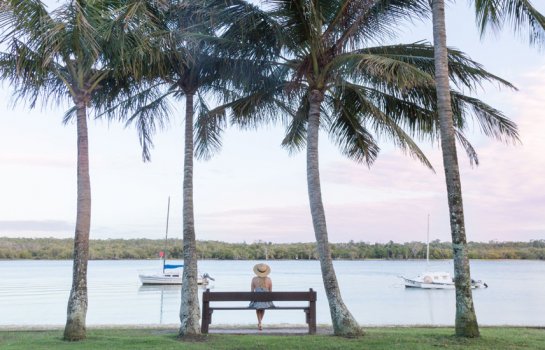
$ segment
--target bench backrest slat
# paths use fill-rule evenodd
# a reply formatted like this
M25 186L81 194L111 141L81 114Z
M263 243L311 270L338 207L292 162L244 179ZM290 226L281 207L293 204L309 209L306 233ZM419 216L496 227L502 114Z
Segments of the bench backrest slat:
M211 292L207 291L203 293L203 301L316 301L316 292L311 290L307 292Z

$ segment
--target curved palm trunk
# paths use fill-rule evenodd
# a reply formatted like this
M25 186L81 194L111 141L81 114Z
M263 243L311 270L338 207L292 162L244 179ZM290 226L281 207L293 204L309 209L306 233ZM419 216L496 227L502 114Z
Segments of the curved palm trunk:
M438 110L440 122L441 142L448 197L452 241L454 257L454 274L456 293L456 316L455 323L456 335L467 337L479 337L479 330L472 298L470 271L467 249L463 208L461 184L457 157L451 105L448 71L445 16L445 7L444 0L433 0L432 4L435 57L436 85L438 101Z
M179 331L179 336L183 336L200 334L199 319L200 313L198 295L198 281L196 244L194 224L193 201L193 151L194 147L193 138L193 93L186 93L185 139L184 162L183 197L183 245L184 265L182 283L180 317L181 325Z
M85 102L82 100L76 102L77 112L77 132L78 136L77 143L78 150L77 167L77 213L74 244L73 277L71 290L68 302L67 313L67 320L64 332L64 339L72 341L83 340L86 336L86 315L88 302L87 295L87 269L89 253L89 238L91 211L91 195L89 169L88 136L86 110Z
M320 118L320 106L323 99L323 93L317 90L311 91L309 116L307 134L307 178L308 190L312 219L317 243L317 247L321 268L324 285L329 305L335 335L348 335L352 336L363 334L361 329L343 302L337 280L332 261L328 240L325 213L321 196L321 190L319 170L318 141Z

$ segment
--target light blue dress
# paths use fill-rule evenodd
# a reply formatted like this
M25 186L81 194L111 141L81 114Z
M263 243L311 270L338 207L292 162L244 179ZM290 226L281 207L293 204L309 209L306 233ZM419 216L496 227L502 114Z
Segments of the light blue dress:
M272 301L264 301L266 302L258 301L251 301L249 305L249 308L258 309L256 310L261 310L275 307ZM270 291L266 288L258 287L254 289L254 292L268 292Z

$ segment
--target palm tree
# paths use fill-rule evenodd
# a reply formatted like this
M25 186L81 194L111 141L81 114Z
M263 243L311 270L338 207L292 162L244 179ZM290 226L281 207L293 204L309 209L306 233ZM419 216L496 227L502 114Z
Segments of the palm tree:
M183 204L183 247L184 265L182 283L179 337L200 335L199 313L197 257L193 199L193 155L206 159L221 146L220 135L225 123L222 114L211 115L205 97L209 95L221 96L226 100L232 94L230 90L252 76L251 72L260 68L258 56L265 54L271 50L258 38L246 40L244 48L240 44L243 32L249 32L252 27L259 24L260 19L252 16L232 17L220 13L227 5L221 1L204 1L196 2L171 2L160 11L159 17L163 27L156 33L163 44L155 50L160 57L155 65L147 65L147 72L141 72L146 81L138 81L126 93L126 100L119 104L106 106L121 119L130 114L127 124L136 124L139 131L144 160L150 160L150 149L153 145L152 137L157 125L163 126L172 113L168 96L185 97ZM242 58L249 54L254 60ZM221 30L223 34L217 37L216 32ZM255 8L251 5L244 4L248 9ZM195 148L194 134L198 142Z
M31 108L41 99L45 104L71 100L74 107L66 114L65 121L75 116L77 129L77 209L74 246L73 277L67 310L67 320L64 332L64 340L80 340L86 337L87 287L87 266L89 254L89 236L91 217L91 194L89 170L89 150L87 124L88 110L95 96L108 87L115 85L116 73L130 67L126 63L113 69L107 65L106 54L116 57L116 62L122 62L121 53L139 47L141 35L124 36L133 16L145 9L144 2L136 1L128 4L123 1L84 1L74 0L64 4L50 13L39 0L1 0L0 8L1 43L7 46L8 51L0 55L0 72L2 79L7 80L16 88L15 95L18 99L29 99Z
M467 251L467 242L465 228L461 184L455 140L455 130L453 124L449 82L449 70L447 58L446 28L445 21L445 0L431 0L433 19L433 31L435 51L435 58L437 105L440 120L441 140L441 145L447 189L452 242L454 258L454 276L456 291L456 306L455 329L456 335L466 337L479 337L479 329L472 299L470 269ZM481 30L483 34L488 25L498 29L507 21L513 23L517 30L526 23L530 28L530 42L545 43L545 18L533 8L528 0L475 0L476 13Z
M432 47L423 43L373 47L368 45L394 34L397 21L404 16L425 16L428 6L426 1L350 1L277 0L267 8L269 29L263 34L274 33L282 45L282 54L267 76L262 76L253 92L213 111L218 114L228 107L232 108L234 123L248 127L264 121L279 120L278 114L283 115L288 128L283 145L292 151L302 149L306 142L308 194L321 269L335 335L360 335L361 329L343 302L332 262L324 208L322 203L319 170L318 138L320 128L327 132L345 156L371 165L379 153L376 136L389 138L399 147L427 165L431 166L411 136L434 140L438 137L434 80L435 73ZM516 137L516 127L498 111L480 101L451 90L455 109L456 135L476 162L476 153L463 134L468 116L475 115L487 134L501 139ZM450 77L460 86L472 90L478 82L485 80L498 82L506 87L510 84L487 72L460 52L450 49L448 62L452 69Z

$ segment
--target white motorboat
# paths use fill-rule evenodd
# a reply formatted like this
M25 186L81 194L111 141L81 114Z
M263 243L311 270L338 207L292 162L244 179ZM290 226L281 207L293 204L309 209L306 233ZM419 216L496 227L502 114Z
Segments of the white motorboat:
M455 287L453 279L449 272L425 272L413 279L400 276L404 281L405 287L411 288L432 289L454 289ZM471 288L488 288L487 284L480 280L475 280L471 279Z
M455 289L454 281L450 273L441 271L433 272L429 271L421 274L414 278L408 278L401 276L399 277L403 279L405 287L409 288L432 289ZM488 288L487 284L480 280L475 280L471 279L471 288ZM426 265L429 269L429 215L428 213L427 236Z
M139 278L143 285L182 285L183 264L166 264L167 255L168 229L169 220L170 198L169 196L168 200L166 225L165 244L164 251L160 252L159 255L162 260L162 271L147 273L149 272L139 272ZM198 276L197 285L205 285L209 284L210 280L214 281L214 279L206 273Z

